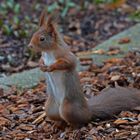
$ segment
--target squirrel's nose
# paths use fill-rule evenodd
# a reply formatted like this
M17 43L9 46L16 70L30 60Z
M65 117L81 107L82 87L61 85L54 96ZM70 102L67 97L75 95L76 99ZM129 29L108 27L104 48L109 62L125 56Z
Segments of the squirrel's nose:
M32 46L34 45L30 44L29 43L28 48L32 48L31 49L34 47Z

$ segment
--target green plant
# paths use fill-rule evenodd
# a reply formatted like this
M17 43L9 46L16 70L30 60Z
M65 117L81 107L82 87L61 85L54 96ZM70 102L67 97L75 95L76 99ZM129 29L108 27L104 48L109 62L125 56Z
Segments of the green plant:
M15 13L16 14L18 14L20 11L20 5L13 0L6 0L5 2L1 2L0 8L0 12L4 14L7 14L9 10Z
M59 0L57 1L56 1L47 7L47 11L50 13L56 10L56 9L60 10L62 18L63 17L65 17L66 16L68 11L69 11L70 8L75 7L76 7L76 5L73 1L72 3L72 0Z
M76 4L70 0L66 0L66 3L64 0L60 0L63 5L64 3L64 8L62 9L61 16L64 17L65 17L69 9L76 6Z
M140 19L140 11L138 10L134 11L134 12L129 15L131 16L129 16L131 20L138 21L139 23Z
M47 11L50 13L57 9L59 9L59 5L58 2L55 2L53 3L47 7Z
M3 2L1 2L0 8L0 12L2 16L2 19L0 21L0 25L2 28L4 34L9 35L13 33L14 32L14 28L15 29L19 26L20 22L18 15L20 12L20 4L15 2L14 0L7 0ZM7 21L7 17L8 19L7 15L9 12L13 13L14 15L12 19L9 19ZM6 24L5 22L6 20ZM16 34L17 36L17 33Z
M95 4L108 3L113 3L118 1L116 0L93 0L93 2L97 3Z

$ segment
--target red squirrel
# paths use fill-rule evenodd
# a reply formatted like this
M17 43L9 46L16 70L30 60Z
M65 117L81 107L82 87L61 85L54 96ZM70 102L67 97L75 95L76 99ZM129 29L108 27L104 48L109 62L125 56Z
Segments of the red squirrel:
M125 90L127 89L122 87L108 89L108 93L103 90L101 94L88 100L86 100L81 87L79 78L78 73L76 70L77 62L76 56L71 52L68 46L64 41L62 36L60 34L57 29L56 22L53 16L49 16L46 20L46 13L43 11L40 16L39 27L38 31L34 33L29 44L29 47L36 51L42 52L42 56L39 63L42 71L45 72L47 84L47 92L49 95L45 105L46 114L51 120L60 121L64 121L72 125L81 125L86 123L93 119L105 119L111 117L116 114L124 110L131 110L135 107L140 106L140 91L136 89Z

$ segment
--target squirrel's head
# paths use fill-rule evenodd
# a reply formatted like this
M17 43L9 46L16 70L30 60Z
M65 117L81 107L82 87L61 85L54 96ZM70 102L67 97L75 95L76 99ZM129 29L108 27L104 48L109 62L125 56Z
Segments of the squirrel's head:
M55 20L55 15L50 15L46 20L46 13L44 10L41 14L39 22L39 29L34 33L28 46L29 46L29 48L33 49L33 50L41 52L42 51L46 51L55 49L57 46L57 33Z

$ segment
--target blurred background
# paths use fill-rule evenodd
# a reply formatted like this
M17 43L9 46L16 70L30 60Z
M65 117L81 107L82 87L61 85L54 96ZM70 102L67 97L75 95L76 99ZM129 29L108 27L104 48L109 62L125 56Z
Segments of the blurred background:
M41 55L28 50L27 45L28 44L32 34L38 27L39 16L42 10L46 9L48 13L52 13L53 11L58 10L59 14L58 24L60 25L59 30L63 33L65 41L71 46L71 50L75 53L82 51L90 50L98 44L106 40L110 37L126 29L139 22L140 22L140 0L78 0L21 0L0 0L0 77L3 77L7 75L27 69L30 69L38 66L38 59Z

